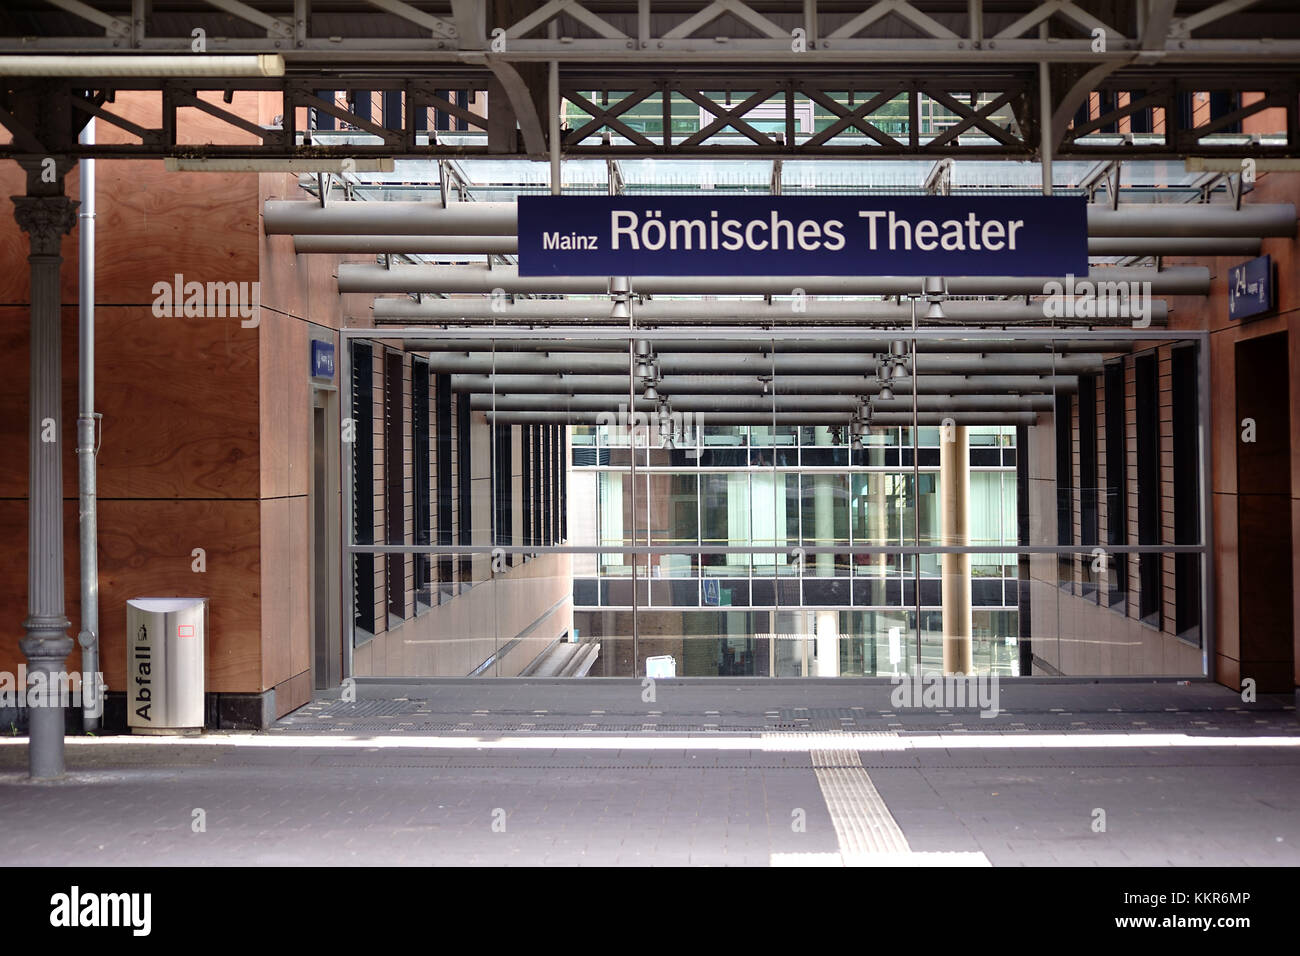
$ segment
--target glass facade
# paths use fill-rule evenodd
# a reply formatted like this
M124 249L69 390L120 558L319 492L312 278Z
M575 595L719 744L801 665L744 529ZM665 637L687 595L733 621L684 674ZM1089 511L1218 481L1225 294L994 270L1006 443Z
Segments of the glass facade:
M628 428L595 424L571 429L574 486L590 490L570 500L570 510L590 508L591 520L573 523L590 531L571 543L623 550L602 551L597 562L574 566L575 628L593 639L628 641L634 613L638 632L654 633L650 649L681 642L678 673L684 676L875 676L909 672L938 663L942 581L938 553L898 554L903 546L939 544L939 427L907 428L880 428L855 447L828 426L702 426L697 447L666 450L656 425L637 431L638 468L632 470ZM970 544L1015 546L1018 538L1014 426L970 427ZM973 656L980 671L1018 674L1018 576L1016 554L981 553L972 557ZM638 543L653 548L647 555L628 554ZM923 634L917 641L918 609Z
M677 677L878 677L952 669L954 643L964 668L996 675L1203 674L1206 588L1201 353L1198 342L1167 332L1090 333L1099 343L1041 337L988 359L988 336L916 331L916 346L855 328L841 355L806 331L757 344L740 360L682 331L643 341L587 332L567 342L500 339L485 351L420 347L416 355L376 341L351 348L351 398L360 444L349 457L353 646L377 676L529 676L557 645L588 645L582 676L642 677L650 658L670 658ZM900 351L931 374L883 399L879 368Z

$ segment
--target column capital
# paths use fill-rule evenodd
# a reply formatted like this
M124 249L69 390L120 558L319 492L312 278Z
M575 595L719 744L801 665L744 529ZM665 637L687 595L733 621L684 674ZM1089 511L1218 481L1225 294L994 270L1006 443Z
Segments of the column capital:
M11 196L14 207L14 218L21 229L29 234L32 255L59 255L62 236L69 233L76 223L76 210L80 203L64 196L54 195L50 196Z

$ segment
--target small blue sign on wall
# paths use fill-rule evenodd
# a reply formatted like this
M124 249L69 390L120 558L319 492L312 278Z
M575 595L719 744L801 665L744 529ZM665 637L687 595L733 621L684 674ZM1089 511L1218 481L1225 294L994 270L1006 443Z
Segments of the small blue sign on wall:
M523 196L518 199L519 274L525 276L930 276L1057 276L1088 274L1087 205L1084 197L917 197L895 196L795 197L763 196L701 198L693 196L601 197Z
M706 578L702 580L703 590L703 604L706 606L720 606L720 590L719 581L715 579Z
M311 377L333 379L335 375L335 346L331 343L313 340L311 344Z
M1276 310L1276 287L1271 256L1265 255L1229 269L1228 278L1229 320L1240 320L1269 313Z

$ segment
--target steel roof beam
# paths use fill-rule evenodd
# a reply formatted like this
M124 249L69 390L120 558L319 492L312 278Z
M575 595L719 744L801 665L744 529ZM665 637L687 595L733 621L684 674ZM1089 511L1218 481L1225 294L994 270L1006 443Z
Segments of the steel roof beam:
M880 360L875 353L807 354L730 354L726 355L661 353L655 359L663 375L704 374L793 375L874 375ZM435 352L428 357L429 371L468 374L586 374L625 375L630 371L628 357L615 354L561 353L555 355L521 352L459 354ZM930 353L917 358L917 375L938 374L980 375L1007 374L1070 375L1099 369L1106 358L1100 353L1082 353L1066 356L1027 353L991 354Z
M655 384L659 392L670 397L678 395L774 394L779 395L839 394L866 395L878 393L882 383L876 375L766 376L712 374L689 376L664 376ZM482 395L496 391L509 394L568 395L589 394L628 395L628 375L579 375L559 373L546 375L508 374L452 374L450 383L453 391ZM919 394L1049 394L1077 391L1078 377L1041 375L998 375L970 376L923 374L916 379L915 387ZM911 395L914 381L909 375L889 381L896 395Z
M608 294L609 279L597 276L520 276L516 267L406 265L391 268L346 263L339 266L338 287L342 293L367 293L588 294ZM924 277L819 276L631 276L631 291L636 294L682 295L789 295L799 288L807 295L892 295L921 293ZM1150 293L1200 295L1209 294L1210 271L1203 267L1178 267L1160 270L1129 267L1093 269L1086 278L1094 282L1150 282ZM1042 295L1048 282L1063 282L1065 277L979 276L947 278L948 295Z
M773 323L819 325L836 320L856 324L875 321L910 322L912 308L910 304L876 301L804 300L796 313L788 301L767 302L755 300L705 301L649 300L632 306L637 323L679 322L720 324ZM610 323L610 300L527 300L504 301L500 299L429 299L418 302L408 298L376 298L372 311L376 322L461 322L472 320L500 323L569 320ZM976 322L988 324L1042 322L1046 318L1042 302L947 300L941 305L946 319L952 322ZM1150 319L1155 326L1166 323L1169 307L1164 299L1152 299Z
M420 236L400 235L346 235L294 235L294 247L297 254L423 254L512 255L518 252L517 236L475 236L453 235ZM1259 254L1261 241L1258 237L1224 238L1195 236L1173 237L1089 237L1088 252L1094 256L1205 256L1228 255L1254 256Z
M775 396L670 394L665 396L675 412L765 412L834 411L853 412L862 405L859 395L779 395ZM519 411L573 410L584 411L615 411L620 398L609 395L581 395L565 396L530 394L470 394L469 399L472 410ZM1016 412L1049 411L1055 406L1053 396L961 395L926 394L916 396L916 409L927 412L978 411ZM887 400L870 397L873 410L883 412L911 412L913 400L911 395ZM659 406L658 401L637 397L634 410L653 413ZM620 403L628 403L625 394Z
M447 207L431 202L345 202L321 206L316 202L293 200L267 200L264 204L264 227L267 234L334 236L344 235L479 236L514 236L518 233L515 202L456 202ZM1095 204L1087 208L1089 238L1252 238L1296 235L1296 209L1291 203L1245 205L1239 209L1229 204L1126 204L1117 209Z
M855 413L830 411L766 412L716 412L699 414L699 425L850 425ZM608 423L610 414L617 415L618 409L612 408L607 411L518 411L484 412L488 423L513 424L547 424L596 425ZM916 412L916 423L921 426L939 426L948 421L960 425L984 426L1001 425L1035 425L1038 420L1038 412L955 411L951 412ZM913 412L885 412L872 415L871 425L881 427L910 427L913 423ZM647 416L647 422L653 421L654 416L640 412Z
M1131 339L1052 339L1002 338L1003 333L970 335L966 330L954 330L952 338L923 338L917 340L917 351L922 354L944 352L990 355L1024 353L1054 353L1060 355L1075 353L1129 352L1133 344ZM495 353L499 355L535 352L615 353L627 356L629 336L618 338L566 338L532 337L521 339L461 338L410 339L403 342L408 351ZM728 354L758 354L843 353L846 342L836 338L766 340L757 330L753 339L723 338L658 339L653 332L637 331L630 337L647 343L652 352ZM854 350L865 352L888 352L906 331L877 339L854 339ZM376 338L383 338L382 331L377 330Z

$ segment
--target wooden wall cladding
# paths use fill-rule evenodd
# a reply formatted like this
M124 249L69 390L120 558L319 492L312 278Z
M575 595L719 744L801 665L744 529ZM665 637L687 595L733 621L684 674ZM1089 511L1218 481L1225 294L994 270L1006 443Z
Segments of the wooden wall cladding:
M308 494L310 478L310 365L309 324L299 319L264 309L257 333L258 361L258 407L260 442L260 496L265 498Z
M178 272L188 281L253 283L258 280L258 188L256 175L233 173L168 173L161 162L145 161L97 161L96 301L119 304L150 304L155 300L154 283L172 282Z
M96 317L96 408L102 415L102 445L98 459L98 493L105 498L257 498L259 485L258 330L241 328L238 319L155 318L146 307L100 307ZM0 497L27 497L29 377L29 315L26 308L0 306L0 355L5 357L8 373L0 378L0 401L14 413L0 417L0 441L8 451L0 459ZM64 497L76 497L75 426L77 395L77 309L65 307L62 316L63 421L62 426Z
M154 301L153 285L160 281L172 282L178 272L188 281L257 282L259 218L257 175L232 173L167 173L161 161L98 161L96 165L97 185L96 234L96 302L147 305ZM0 304L27 304L30 300L27 236L16 226L11 196L25 193L24 174L15 163L0 163L0 258L12 267L0 273ZM61 297L65 305L78 302L78 227L62 243ZM65 180L65 194L75 200L79 196L79 173L75 168Z
M261 688L274 686L310 668L310 527L309 498L302 496L261 500L259 504L261 536L261 612L260 629L262 645Z
M105 435L100 461L100 493L107 497L209 497L252 498L258 495L258 330L242 328L238 319L157 319L146 309L99 310L106 320L96 349Z
M337 288L337 273L340 262L374 263L374 256L356 255L341 256L316 254L301 255L295 254L292 235L265 236L259 217L259 229L262 301L267 308L298 317L335 330L344 327L370 327L372 296L359 294L340 295ZM298 185L297 176L289 174L265 174L260 177L259 214L266 200L318 201Z
M101 661L110 691L124 687L126 655L126 600L146 596L196 596L210 599L207 664L207 690L211 692L249 692L270 686L261 682L259 506L257 501L142 501L100 500L99 507ZM0 669L13 670L22 658L17 644L26 610L26 502L19 500L0 501L0 534L10 545L0 553L0 615L6 639L0 640ZM69 599L70 636L75 636L79 628L76 501L67 501L64 510L65 579ZM195 547L205 549L206 572L196 573L193 569ZM79 656L74 651L69 666L79 666Z
M311 701L313 692L311 671L307 670L275 686L275 709L277 719L305 705Z

